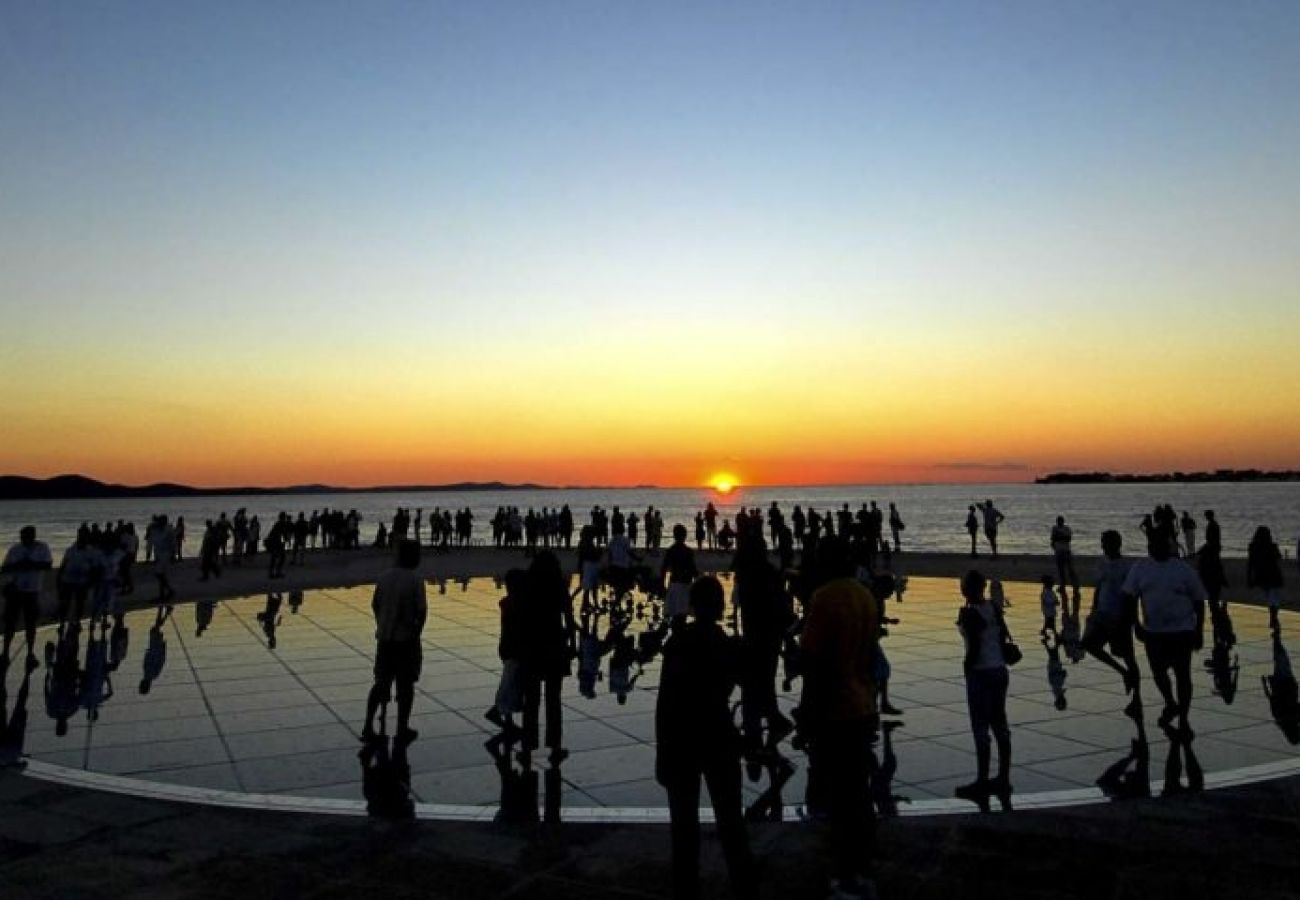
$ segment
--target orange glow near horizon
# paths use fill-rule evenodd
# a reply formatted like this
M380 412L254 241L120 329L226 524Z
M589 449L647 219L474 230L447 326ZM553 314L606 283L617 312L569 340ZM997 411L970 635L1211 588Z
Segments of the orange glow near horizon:
M730 494L733 490L739 487L739 480L732 474L725 472L719 472L712 476L709 483L712 488L718 493L724 495Z

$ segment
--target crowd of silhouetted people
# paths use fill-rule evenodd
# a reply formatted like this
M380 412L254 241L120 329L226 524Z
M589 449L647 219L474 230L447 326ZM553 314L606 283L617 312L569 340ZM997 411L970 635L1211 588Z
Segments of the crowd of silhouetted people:
M593 698L603 689L624 704L648 665L659 661L654 776L666 791L672 823L674 882L679 897L697 893L700 787L707 786L735 893L753 897L758 884L746 823L781 816L782 787L796 771L785 742L807 755L807 787L800 814L826 824L835 889L845 896L870 895L875 819L896 812L894 733L906 715L890 701L887 638L900 621L885 601L903 598L907 581L899 569L903 520L892 502L885 511L872 502L830 510L741 508L729 519L708 503L662 547L662 514L651 506L643 515L595 506L578 523L567 505L535 511L501 507L490 522L495 546L526 550L526 566L503 573L498 650L502 674L486 717L498 730L487 744L502 781L502 816L537 816L535 754L546 749L547 809L558 815L559 771L568 755L564 738L565 679L576 676L578 696ZM1149 752L1138 651L1162 704L1155 722L1169 741L1163 793L1200 789L1204 784L1192 729L1193 657L1211 640L1204 664L1215 694L1230 705L1241 687L1219 523L1207 510L1202 539L1191 516L1163 505L1144 518L1145 554L1127 557L1118 531L1103 532L1090 609L1084 618L1072 529L1061 515L1047 533L1052 570L1042 574L1040 600L1047 684L1056 710L1068 708L1068 667L1090 655L1115 672L1134 731L1127 753L1097 780L1115 798L1149 795ZM57 588L56 625L43 649L45 708L60 735L82 710L92 722L111 698L131 640L125 614L139 565L147 565L157 584L155 610L142 657L138 692L146 695L167 665L166 628L176 601L169 573L185 557L186 523L159 514L137 536L132 522L85 523L58 564L30 526L4 557L4 670L22 623L27 659L16 700L24 715L33 672L43 665L36 646L43 573L53 569ZM423 511L402 509L380 531L397 564L379 577L373 596L377 647L363 726L361 759L367 800L376 815L410 815L408 747L418 734L411 724L428 605L420 548L469 544L474 536L471 510L433 510L424 543ZM955 619L973 743L974 779L953 792L982 810L1012 807L1013 726L1008 713L1009 671L1025 657L1004 613L1011 606L1001 581L972 568L960 581ZM309 550L359 547L360 515L335 511L277 515L264 534L258 518L239 510L204 522L198 554L201 578L219 578L223 566L266 563L268 579L278 579ZM1291 743L1300 743L1300 701L1279 618L1284 582L1282 555L1268 527L1258 528L1248 546L1246 585L1269 611L1274 667L1261 686L1275 720ZM1003 513L987 501L970 506L971 554L981 528L994 558ZM275 650L285 596L272 585L256 621L269 649ZM705 548L731 553L724 583L702 569L696 554ZM4 710L4 760L21 758L21 730ZM767 775L768 789L746 807L741 784ZM196 637L211 624L215 600L196 603ZM785 693L798 689L798 705L784 711L778 701L778 678ZM573 567L567 570L556 551L573 548ZM302 592L289 592L289 608L296 613Z

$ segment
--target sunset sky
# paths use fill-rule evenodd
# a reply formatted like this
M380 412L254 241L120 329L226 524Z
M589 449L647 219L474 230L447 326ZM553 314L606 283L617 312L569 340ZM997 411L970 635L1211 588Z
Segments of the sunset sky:
M1024 480L1053 469L1300 468L1300 4L1281 2L892 3L518 2L7 2L0 18L0 377L0 472L44 476L73 471L117 482L376 484L494 479L576 484L700 484L722 469L748 484Z

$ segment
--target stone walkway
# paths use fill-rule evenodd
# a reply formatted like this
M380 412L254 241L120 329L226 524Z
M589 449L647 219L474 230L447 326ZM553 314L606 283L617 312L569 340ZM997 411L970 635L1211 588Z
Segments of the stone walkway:
M665 826L508 826L431 822L389 823L364 819L243 811L149 801L49 784L10 769L0 772L0 896L8 900L81 897L310 898L374 897L644 898L669 896L668 837ZM1110 898L1205 897L1286 898L1300 895L1300 777L1262 784L1170 798L1036 812L895 819L881 823L878 853L879 886L885 898ZM764 866L764 897L787 898L826 896L825 868L815 827L785 823L754 827L753 840ZM706 896L726 896L726 882L716 845L707 831L703 864Z

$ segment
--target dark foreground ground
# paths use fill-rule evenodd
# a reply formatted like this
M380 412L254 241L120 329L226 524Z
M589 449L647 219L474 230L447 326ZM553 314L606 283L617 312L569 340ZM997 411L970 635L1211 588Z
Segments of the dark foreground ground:
M362 819L239 811L142 800L54 785L0 770L0 899L21 898L368 898L513 897L518 898L669 897L668 829L662 826L502 826L428 822L397 824ZM1300 898L1300 778L1188 796L1050 811L888 820L879 830L878 883L884 898L1236 898ZM752 834L763 863L764 896L775 898L825 897L827 890L818 832L808 825L759 825ZM703 861L706 896L726 896L725 874L712 835L707 830Z

